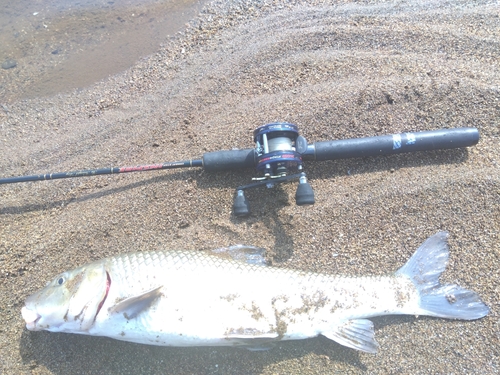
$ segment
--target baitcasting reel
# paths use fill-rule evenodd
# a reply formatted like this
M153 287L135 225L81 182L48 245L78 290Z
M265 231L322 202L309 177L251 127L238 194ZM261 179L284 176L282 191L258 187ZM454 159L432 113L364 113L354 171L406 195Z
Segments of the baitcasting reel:
M299 178L299 182L295 197L297 205L310 205L315 203L313 189L307 181L306 175L303 171L303 165L302 156L307 150L307 142L305 138L299 135L297 126L286 122L272 123L261 126L254 131L256 169L260 176L251 179L258 182L252 184L241 186L236 189L236 195L234 199L233 211L236 216L246 216L250 213L249 209L249 205L244 193L244 190L264 185L268 188L273 188L275 184Z

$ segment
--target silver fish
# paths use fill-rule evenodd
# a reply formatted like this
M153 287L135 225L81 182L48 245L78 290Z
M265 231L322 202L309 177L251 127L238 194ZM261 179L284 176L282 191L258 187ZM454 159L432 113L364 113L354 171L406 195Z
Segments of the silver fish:
M22 314L28 330L36 331L43 330L102 336L138 343L165 346L243 346L255 350L270 348L275 341L301 339L322 335L345 346L371 353L376 352L378 347L370 317L393 314L425 315L444 318L472 320L488 315L489 309L474 292L463 289L456 285L441 285L438 279L445 269L449 255L446 232L439 232L425 241L406 264L393 275L382 277L345 277L272 267L201 252L177 251L157 251L123 254L97 261L59 275L44 288L27 298ZM240 246L235 253L245 253L245 248ZM252 261L256 259L255 252L250 251Z

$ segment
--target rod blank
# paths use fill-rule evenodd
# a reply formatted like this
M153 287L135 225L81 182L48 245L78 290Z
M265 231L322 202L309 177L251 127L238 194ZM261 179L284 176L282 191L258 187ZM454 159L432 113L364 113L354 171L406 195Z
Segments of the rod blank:
M0 179L0 184L16 183L21 182L50 180L67 178L84 177L88 177L100 175L125 173L146 171L166 169L170 169L192 167L202 167L202 160L188 160L186 161L169 162L156 164L124 167L104 168L99 169L65 172L13 177Z

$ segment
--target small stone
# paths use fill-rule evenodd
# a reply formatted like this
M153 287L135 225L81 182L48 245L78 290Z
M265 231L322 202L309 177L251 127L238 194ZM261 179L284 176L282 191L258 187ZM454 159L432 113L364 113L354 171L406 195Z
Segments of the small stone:
M183 220L179 223L178 227L181 229L182 229L186 228L190 226L190 223L188 221L184 220Z
M11 59L7 59L2 63L1 67L4 69L9 69L13 68L17 66L17 62L15 60Z

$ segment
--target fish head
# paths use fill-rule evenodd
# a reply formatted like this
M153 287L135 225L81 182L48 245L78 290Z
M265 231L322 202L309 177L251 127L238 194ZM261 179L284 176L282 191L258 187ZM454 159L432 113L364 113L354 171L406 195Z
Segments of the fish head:
M102 264L94 263L58 275L42 289L27 298L21 312L27 329L33 331L47 330L54 332L62 332L85 333L91 328L107 296L110 285L110 276Z

